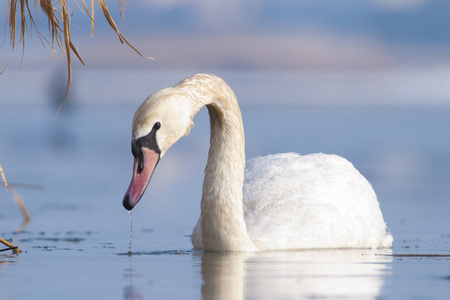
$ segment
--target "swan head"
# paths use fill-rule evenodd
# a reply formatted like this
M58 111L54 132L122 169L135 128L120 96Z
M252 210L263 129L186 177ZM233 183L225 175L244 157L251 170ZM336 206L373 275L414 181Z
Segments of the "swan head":
M144 193L150 180L156 166L167 150L181 137L188 135L193 125L192 119L193 115L190 102L185 99L190 97L182 93L173 88L167 88L154 93L145 100L136 112L133 119L131 148L134 159L133 174L131 182L123 200L123 205L127 210L131 210L139 201Z

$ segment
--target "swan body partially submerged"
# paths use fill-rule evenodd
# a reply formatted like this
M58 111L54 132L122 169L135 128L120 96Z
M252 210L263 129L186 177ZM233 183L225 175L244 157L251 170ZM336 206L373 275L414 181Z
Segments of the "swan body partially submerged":
M194 116L203 106L207 106L210 115L211 131L210 148L205 173L201 203L201 215L191 236L194 248L209 251L250 251L323 248L372 248L391 247L393 239L386 231L386 226L375 194L369 182L345 159L336 155L316 154L301 156L294 153L271 155L250 160L245 171L245 142L241 114L235 95L226 83L218 76L206 74L199 74L184 80L173 87L160 90L148 97L136 112L133 119L132 140L132 152L134 157L133 178L123 200L124 207L130 211L141 198L159 160L178 139L189 134Z

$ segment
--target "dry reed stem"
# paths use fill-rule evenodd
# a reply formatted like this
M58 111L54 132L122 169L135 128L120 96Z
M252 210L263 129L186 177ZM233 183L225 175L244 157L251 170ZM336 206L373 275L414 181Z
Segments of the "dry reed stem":
M92 1L91 2L91 21L92 19L91 24L91 37L93 37L94 32L94 28L95 22L94 24L95 11L94 7L95 7L94 3L96 2Z
M24 229L23 228L27 226L30 221L30 215L27 209L23 200L17 191L13 188L12 190L14 198L16 202L20 209L24 219L22 223L19 227L16 228L17 231L20 232Z
M144 57L135 47L132 46L120 32L116 24L111 16L107 7L104 0L98 0L98 4L99 3L103 13L109 24L114 30L118 36L119 39L122 44L124 42L130 47L138 54L142 57ZM146 57L145 58L153 60L155 59L152 57ZM122 2L120 2L122 6L120 6L123 7L123 6ZM121 12L122 10L123 12L123 9L121 8ZM121 15L123 14L122 11Z
M0 242L6 246L10 248L14 247L15 246L2 238L0 238Z
M1 163L0 166L0 172L5 186L7 190L8 191L9 191L9 187L5 176L3 170L1 166Z
M37 9L39 6L47 18L51 43L42 35L37 27L29 6L29 0L7 0L7 17L10 34L10 45L13 52L16 44L16 15L20 10L20 38L19 42L22 47L22 60L25 49L25 32L27 31L31 38L34 29L45 49L45 44L51 44L53 60L55 57L55 48L61 49L64 53L66 57L68 77L66 92L64 99L58 111L59 112L67 99L69 90L72 82L72 73L71 52L75 54L80 62L84 65L84 62L72 42L70 32L70 20L67 0L61 0L52 2L52 0L34 0L34 4L36 9L36 17L38 16ZM105 17L109 24L117 34L120 41L123 45L124 42L142 57L144 57L137 49L131 45L119 30L116 24L111 16L104 0L97 0ZM95 22L94 21L94 7L95 0L91 0L91 13L84 0L80 0L83 7L81 10L87 13L91 22L91 36L93 36ZM119 0L121 18L124 19L126 0ZM11 60L11 57L0 74L4 72ZM59 1L59 10L55 7ZM154 59L151 57L145 57L148 59ZM29 23L30 28L28 27L27 18Z
M20 229L21 228L25 226L29 223L30 219L30 217L28 211L25 206L23 201L18 193L14 190L13 189L14 196L24 216L24 222L20 225ZM18 254L22 251L17 247L0 237L0 242L9 248L1 250L0 251L12 250L14 254ZM7 191L9 191L9 187L1 165L0 166L0 172ZM21 202L21 204L18 203Z
M7 241L0 237L0 243L1 243L8 247L8 248L0 250L1 251L7 251L12 250L14 254L18 254L22 252L18 247L19 246L15 246Z

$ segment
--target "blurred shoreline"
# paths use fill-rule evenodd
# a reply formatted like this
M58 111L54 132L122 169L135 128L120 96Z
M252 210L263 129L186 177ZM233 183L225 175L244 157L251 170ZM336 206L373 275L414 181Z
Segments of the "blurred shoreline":
M450 66L425 68L415 67L374 70L246 70L218 69L208 68L204 70L187 68L178 70L170 69L109 67L105 68L88 66L83 68L75 68L72 88L68 101L68 105L83 106L101 105L106 108L114 105L138 105L149 95L159 89L173 85L185 78L200 72L209 72L222 76L235 92L241 106L297 106L320 107L396 107L415 106L448 107L450 103ZM58 99L63 97L66 83L64 65L55 63L53 68L41 68L27 67L25 71L10 67L2 76L0 83L1 94L0 107L25 105L30 106L46 105L51 102L59 103Z

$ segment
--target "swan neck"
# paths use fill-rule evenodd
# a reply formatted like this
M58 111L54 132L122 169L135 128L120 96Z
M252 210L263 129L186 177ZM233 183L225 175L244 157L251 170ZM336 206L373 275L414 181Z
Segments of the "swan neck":
M209 152L204 179L201 206L201 221L203 244L204 250L215 251L254 251L255 247L248 236L243 213L243 187L245 164L245 140L241 113L234 93L221 78L204 74L202 80L195 80L201 82L193 92L197 95L199 110L201 106L207 106L210 118L211 131Z

